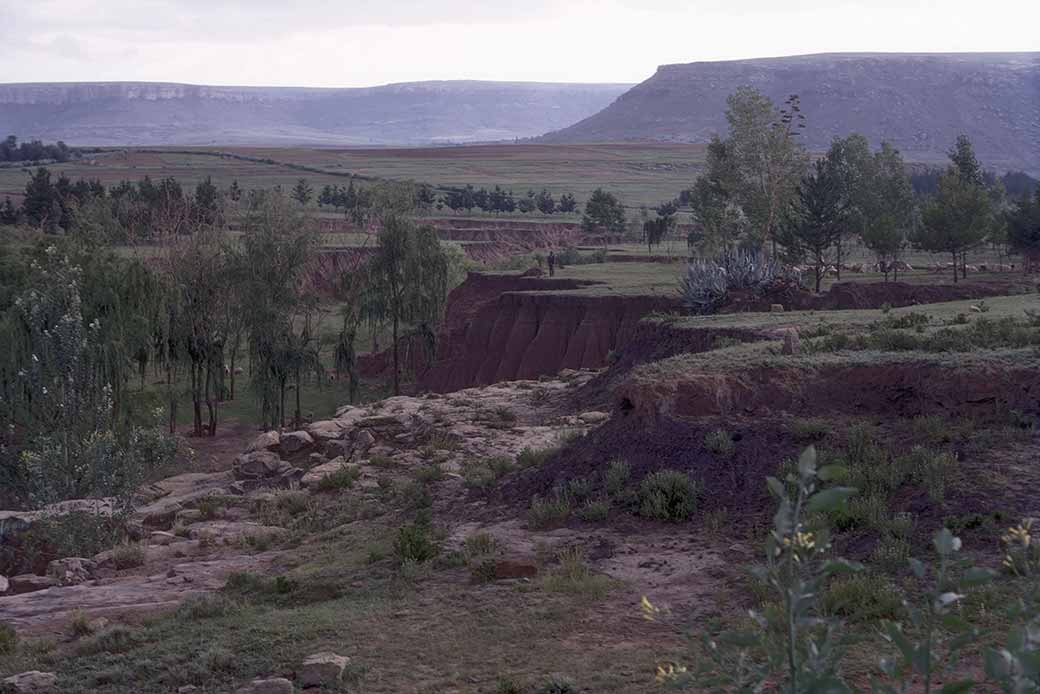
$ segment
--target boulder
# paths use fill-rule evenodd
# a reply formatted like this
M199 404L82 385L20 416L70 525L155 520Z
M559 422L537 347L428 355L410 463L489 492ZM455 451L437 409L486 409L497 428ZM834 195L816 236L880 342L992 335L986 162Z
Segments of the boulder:
M355 441L355 450L361 453L366 452L375 442L375 437L369 430L362 430L357 435Z
M302 688L314 687L337 688L342 678L344 670L351 660L347 657L330 652L321 652L305 658L296 676Z
M37 692L45 692L54 691L57 683L57 678L56 674L37 671L28 671L3 679L0 683L4 685L3 690L13 692L17 694L29 694Z
M0 574L0 595L5 594L9 589L9 583L8 579L4 576Z
M353 445L349 440L339 439L325 441L323 450L325 455L330 460L338 457L342 457L349 460L351 458L353 450Z
M202 521L203 517L202 511L198 509L182 509L176 513L175 519L175 523L182 525L190 525Z
M246 450L247 453L266 451L274 451L280 446L280 435L278 431L273 430L262 433L253 440Z
M178 688L177 694L195 694L200 691L197 686L191 685L185 685Z
M306 488L316 484L326 477L339 471L349 464L342 456L313 468L306 472L300 480L300 485Z
M249 684L236 690L236 694L293 694L294 688L292 684L288 679L282 678L271 678L267 679L255 679Z
M59 586L59 582L55 578L48 576L39 576L32 574L25 574L9 578L9 592L15 595L40 591Z
M511 560L500 560L495 563L494 570L494 576L496 580L503 580L525 578L532 578L538 575L539 569L536 563Z
M306 431L316 440L327 440L340 438L343 434L343 428L336 420L322 420L308 425Z
M293 455L302 451L314 445L314 439L307 431L296 431L282 434L279 448L283 455Z
M166 546L175 542L178 540L177 536L171 533L163 531L153 531L148 535L149 543L153 545Z
M361 409L351 405L345 405L338 407L335 411L335 418L339 419L340 418L356 409Z
M83 558L64 558L51 561L47 567L47 576L53 578L62 586L69 586L81 584L93 579L96 565L93 561Z
M775 313L782 313L785 309L783 304L771 304L770 308L770 312Z
M259 451L240 455L235 460L233 467L233 473L236 480L252 480L261 479L278 474L282 464L280 457L275 453L267 451Z
M589 411L579 415L579 420L586 424L597 424L607 420L611 417L608 413L600 411Z
M782 354L787 355L796 355L801 353L801 343L799 333L794 329L789 329L784 331L783 340Z

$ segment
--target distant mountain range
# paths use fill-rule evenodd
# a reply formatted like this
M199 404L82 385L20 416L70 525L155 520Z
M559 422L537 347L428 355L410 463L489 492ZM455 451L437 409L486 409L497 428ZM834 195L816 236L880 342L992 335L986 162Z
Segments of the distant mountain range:
M571 126L539 138L541 142L560 143L624 141L708 141L713 133L726 134L726 97L741 85L751 85L780 103L790 94L798 94L806 117L805 142L814 150L824 149L833 138L857 130L876 144L885 138L899 147L909 159L940 160L960 132L970 136L984 165L1000 168L1023 168L1034 173L1040 171L1040 53L967 53L963 54L824 54L778 58L696 63L661 66L651 78L629 90L607 108Z
M466 81L406 83L355 89L225 87L164 83L46 83L0 84L0 138L9 134L77 145L329 144L334 145L398 145L510 140L535 136L570 125L602 109L631 86L624 84L567 84Z

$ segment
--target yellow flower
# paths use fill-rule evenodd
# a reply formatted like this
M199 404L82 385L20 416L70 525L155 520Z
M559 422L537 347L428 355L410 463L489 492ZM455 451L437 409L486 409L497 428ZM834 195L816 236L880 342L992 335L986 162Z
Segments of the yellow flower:
M687 673L687 667L670 662L658 663L655 679L658 683L663 683L670 680L675 680L681 675Z
M661 610L650 602L646 596L643 596L641 600L641 609L643 613L643 617L649 621L655 621L656 617L660 612Z

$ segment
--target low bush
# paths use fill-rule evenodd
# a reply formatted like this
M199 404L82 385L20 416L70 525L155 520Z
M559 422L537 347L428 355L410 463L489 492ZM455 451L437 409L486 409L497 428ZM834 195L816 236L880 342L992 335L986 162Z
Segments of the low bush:
M588 522L600 522L604 521L609 517L610 507L609 501L605 499L598 499L594 500L590 499L578 509L577 516L582 520Z
M517 465L523 469L534 467L539 467L545 463L558 449L552 448L538 449L525 448L517 455Z
M126 543L115 548L112 552L112 559L115 566L118 570L122 570L139 567L145 563L146 555L144 547L139 543Z
M498 542L493 536L486 532L477 532L467 537L464 544L466 553L469 557L475 557L493 554L497 551L498 546Z
M705 447L711 452L717 456L724 458L731 458L735 451L735 445L731 434L723 429L718 429L705 434L704 441Z
M926 491L931 501L936 504L943 504L950 474L956 466L956 459L950 452L937 452L917 445L906 455L899 459L898 464L914 482L921 485Z
M393 550L396 557L402 564L409 562L423 563L433 559L440 553L440 547L433 536L430 528L424 524L413 524L399 528L393 543Z
M684 472L673 470L664 470L649 474L642 481L639 492L640 515L657 520L679 522L687 520L696 510L698 491L697 484Z
M885 619L894 620L901 616L903 609L900 593L894 585L882 576L866 573L861 573L855 575L836 579L829 582L821 597L821 609L827 614L843 617L853 621L875 621Z
M593 495L594 486L593 481L588 478L583 477L579 478L574 478L568 481L566 488L566 493L574 503L581 503Z
M910 544L904 539L893 537L883 537L878 543L871 555L871 564L884 571L894 573L906 568L911 554Z
M226 596L218 593L211 594L191 595L177 608L176 615L180 618L191 621L224 617L238 609L238 605Z
M97 634L87 639L80 641L76 649L77 654L81 656L98 655L103 653L112 654L124 653L132 649L137 645L138 639L136 633L128 627L121 625L116 625Z
M812 418L808 419L799 418L791 421L788 426L788 431L794 439L800 442L809 442L818 441L822 439L828 434L833 426L824 420Z
M361 476L361 471L358 466L350 465L346 465L325 476L318 481L315 486L315 491L321 493L340 492L352 488L354 484Z
M558 526L564 523L570 515L571 509L570 501L566 496L554 493L547 498L536 496L532 499L528 513L528 525L534 529L544 529Z
M593 572L588 565L585 553L581 548L569 548L561 551L557 556L558 566L548 573L543 580L546 589L555 592L568 593L591 599L600 599L609 591L613 584L609 577Z
M607 469L604 473L604 484L606 492L611 495L616 495L622 492L628 483L631 475L631 469L629 465L626 461L619 459L615 459L610 462Z
M513 462L508 457L501 456L478 461L468 461L464 464L462 473L466 485L474 488L485 489L492 487L504 476L515 469Z
M18 637L16 631L10 626L4 622L0 622L0 657L13 654L17 650L18 642Z

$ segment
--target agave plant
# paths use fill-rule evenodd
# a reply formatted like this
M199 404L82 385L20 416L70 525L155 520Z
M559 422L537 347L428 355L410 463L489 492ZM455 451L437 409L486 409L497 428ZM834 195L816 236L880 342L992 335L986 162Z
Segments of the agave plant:
M736 290L748 290L760 292L778 280L787 278L789 271L778 261L769 257L763 251L745 250L726 250L714 258L707 260L698 259L690 261L685 278L681 281L680 292L688 308L698 314L712 313L724 304L730 293Z

